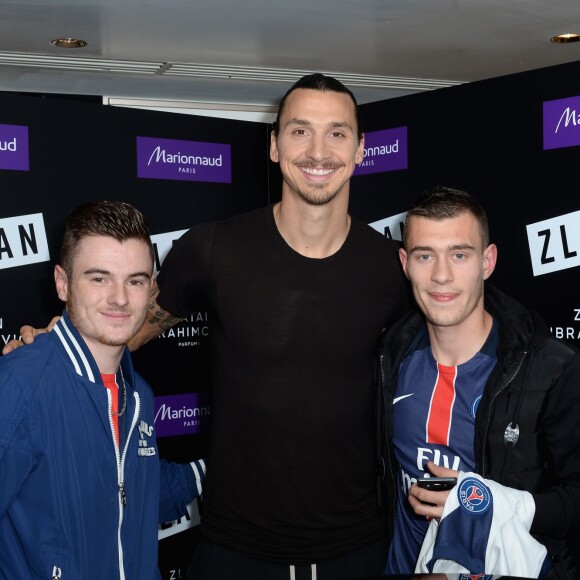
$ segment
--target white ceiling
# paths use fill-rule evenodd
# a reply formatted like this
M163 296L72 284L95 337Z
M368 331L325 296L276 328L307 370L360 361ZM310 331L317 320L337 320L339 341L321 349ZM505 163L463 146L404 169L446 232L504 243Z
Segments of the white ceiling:
M580 0L284 0L35 0L0 0L0 91L7 91L109 96L115 97L244 105L274 106L292 82L307 72L324 71L344 81L362 103L569 62L580 59L580 43L554 44L549 39L557 33L580 32ZM83 49L56 48L50 44L55 37L82 38L89 44Z

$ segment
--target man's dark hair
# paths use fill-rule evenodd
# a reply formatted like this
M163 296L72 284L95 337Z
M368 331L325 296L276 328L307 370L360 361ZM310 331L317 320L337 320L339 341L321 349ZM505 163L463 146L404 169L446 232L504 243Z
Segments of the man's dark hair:
M357 102L353 93L341 82L335 78L318 73L313 73L302 77L291 86L281 100L279 106L276 120L273 125L273 132L277 136L280 128L280 120L286 104L287 99L291 93L298 89L307 89L316 90L324 92L329 91L347 94L351 98L354 108L356 123L355 130L360 140L363 135L360 128L360 115Z
M154 258L154 252L148 226L142 213L131 205L120 201L93 201L81 204L65 218L65 231L61 248L61 265L69 277L72 275L72 263L80 241L84 238L90 236L108 236L120 242L135 239L144 241L149 246L152 262Z
M412 205L407 214L404 231L404 246L407 247L408 236L407 234L409 222L412 217L421 217L432 220L439 220L457 217L466 213L471 213L476 219L479 224L483 248L487 247L489 243L489 227L486 213L482 206L468 192L443 186L438 186L424 192Z

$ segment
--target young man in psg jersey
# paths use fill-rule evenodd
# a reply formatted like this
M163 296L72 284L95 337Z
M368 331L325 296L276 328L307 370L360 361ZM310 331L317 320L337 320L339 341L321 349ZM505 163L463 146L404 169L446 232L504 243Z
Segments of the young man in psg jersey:
M441 187L424 193L408 212L400 258L420 310L409 314L386 333L380 354L385 412L379 422L385 444L384 455L387 471L385 489L390 498L392 538L386 572L392 574L413 573L431 518L441 518L447 497L459 490L433 491L417 486L417 479L426 476L456 476L469 471L510 489L527 491L526 499L531 507L531 536L547 549L549 577L567 579L580 578L580 387L580 355L575 348L553 338L541 318L486 282L494 270L499 250L490 242L486 214L477 201L465 192ZM458 546L468 560L480 555ZM488 534L482 519L476 528L478 534ZM483 547L494 539L483 539Z

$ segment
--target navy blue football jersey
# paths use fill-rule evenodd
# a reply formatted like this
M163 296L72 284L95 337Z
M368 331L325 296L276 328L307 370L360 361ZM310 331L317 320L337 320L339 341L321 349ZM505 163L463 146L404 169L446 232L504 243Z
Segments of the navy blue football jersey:
M465 363L455 366L446 366L437 362L433 356L426 331L414 342L414 347L400 365L393 412L393 437L395 456L400 467L397 479L399 490L393 540L391 544L386 570L386 574L407 574L413 572L429 523L425 517L416 515L411 508L407 498L410 487L420 477L429 476L426 466L427 461L452 469L462 471L473 471L475 467L474 446L474 428L476 411L489 375L496 363L496 353L498 342L497 324L495 320L490 334L481 350Z

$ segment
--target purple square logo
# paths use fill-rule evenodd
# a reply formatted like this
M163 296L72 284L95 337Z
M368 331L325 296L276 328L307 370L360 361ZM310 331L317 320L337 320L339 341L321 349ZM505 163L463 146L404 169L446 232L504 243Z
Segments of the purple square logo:
M27 171L29 170L29 156L28 127L26 126L0 124L0 169Z
M354 176L392 171L396 170L407 169L408 165L407 152L407 126L366 133L365 140L364 158L362 163L358 164L353 174Z
M182 180L208 182L231 183L231 145L225 144L143 137L137 137L137 177L142 178L172 180Z
M190 393L177 395L155 397L155 427L157 438L198 433L205 430L209 427L211 408L205 395L198 393Z
M580 145L580 96L557 100L549 101L543 103L543 150L562 148Z

